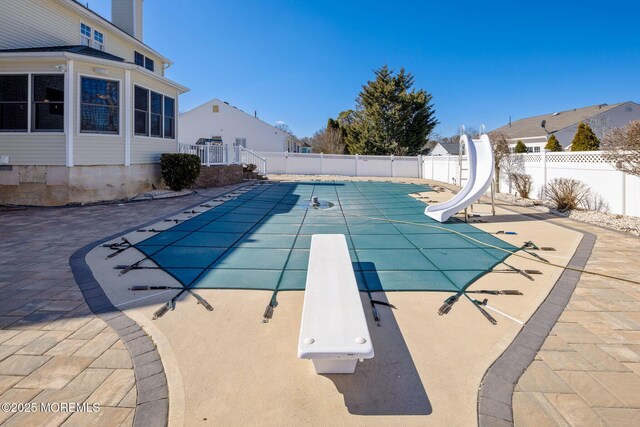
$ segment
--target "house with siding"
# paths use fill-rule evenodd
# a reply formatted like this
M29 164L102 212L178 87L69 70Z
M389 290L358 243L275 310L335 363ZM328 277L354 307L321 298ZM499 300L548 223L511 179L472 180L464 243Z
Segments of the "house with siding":
M143 0L112 0L112 21L106 19L75 0L3 0L0 9L0 203L39 205L56 205L113 199L132 196L160 184L159 157L162 152L176 152L179 129L177 117L179 95L188 89L166 77L165 72L172 62L143 42Z
M634 120L640 120L640 105L634 102L629 101L615 104L602 104L545 114L521 119L505 125L492 131L492 133L505 135L512 148L516 145L517 141L521 141L526 145L529 152L541 152L551 135L555 135L564 150L569 149L579 124L583 122L589 124L600 139L610 129L623 126Z
M304 144L287 132L261 120L257 116L257 112L250 114L217 98L213 99L179 116L179 123L182 130L179 140L183 144L195 144L204 141L211 141L230 146L242 146L252 151L265 152L300 152L308 149Z

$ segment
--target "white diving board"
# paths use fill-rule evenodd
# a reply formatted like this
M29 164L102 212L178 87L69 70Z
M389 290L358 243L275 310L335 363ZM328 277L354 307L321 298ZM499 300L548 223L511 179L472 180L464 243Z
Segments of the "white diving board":
M298 346L298 357L302 359L312 359L317 374L344 373L354 373L357 361L374 357L374 352L345 236L341 234L317 234L312 236L301 325Z

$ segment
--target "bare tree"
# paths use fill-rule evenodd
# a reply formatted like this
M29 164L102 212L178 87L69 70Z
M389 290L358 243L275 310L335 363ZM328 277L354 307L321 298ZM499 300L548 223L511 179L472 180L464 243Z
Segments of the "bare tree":
M340 130L334 128L328 127L316 131L309 141L309 143L312 147L314 152L318 153L333 154L344 154L345 150L345 143Z
M511 156L508 140L508 136L503 133L493 132L489 134L492 145L494 157L495 171L494 178L496 191L500 192L500 182L503 159L507 158ZM508 173L520 172L513 168L507 165ZM511 164L511 161L507 162Z
M640 176L640 120L630 122L627 126L613 129L605 134L602 146L605 157L608 161L615 165L617 169L635 176Z

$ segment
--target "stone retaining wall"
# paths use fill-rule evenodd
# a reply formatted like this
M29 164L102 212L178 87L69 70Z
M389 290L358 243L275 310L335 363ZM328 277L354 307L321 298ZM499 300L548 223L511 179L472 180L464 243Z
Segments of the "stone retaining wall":
M128 166L121 165L79 166L72 167L39 165L22 165L4 166L0 171L0 203L21 205L42 206L58 206L76 203L84 203L123 199L129 198L152 189L165 187L161 179L159 164L139 164Z

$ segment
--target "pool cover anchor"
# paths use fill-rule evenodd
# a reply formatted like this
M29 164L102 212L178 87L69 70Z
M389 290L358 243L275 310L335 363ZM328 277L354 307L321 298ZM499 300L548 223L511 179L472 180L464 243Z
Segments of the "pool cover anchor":
M370 302L372 309L374 320L379 328L381 325L381 321L376 305L381 305L389 307L392 309L397 309L396 306L387 302L378 300L370 299Z
M107 256L106 259L108 259L112 258L126 250L134 246L134 245L129 242L125 237L122 237L122 242L120 243L105 244L101 247L106 247L110 249L115 251Z
M497 320L482 307L487 305L488 301L486 298L481 301L474 299L471 298L467 296L474 305L489 322L493 325L497 325Z
M538 270L520 269L512 266L503 261L502 263L509 268L499 270L493 269L489 272L502 273L517 273L522 275L528 279L534 282L534 278L530 275L535 274L543 274Z
M451 296L447 298L441 306L438 311L438 314L441 316L449 313L456 302L458 302L460 297L463 293L462 290L454 295Z
M208 301L188 287L182 287L159 285L136 285L129 288L129 290L134 291L159 290L180 290L180 292L173 297L169 301L153 313L153 321L165 315L169 310L173 311L175 308L177 299L185 292L187 292L195 298L198 304L202 305L207 311L213 311L214 309Z
M272 319L274 313L274 309L278 306L278 304L274 297L266 307L264 312L263 315L262 323L268 323L270 319Z

